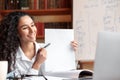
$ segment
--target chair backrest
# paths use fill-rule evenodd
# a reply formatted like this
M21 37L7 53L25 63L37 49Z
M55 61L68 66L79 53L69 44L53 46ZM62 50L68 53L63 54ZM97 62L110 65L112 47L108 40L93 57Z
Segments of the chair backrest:
M93 80L120 80L120 70L119 72L120 66L120 33L118 32L100 32L98 35L98 39L96 51L95 61L94 68Z

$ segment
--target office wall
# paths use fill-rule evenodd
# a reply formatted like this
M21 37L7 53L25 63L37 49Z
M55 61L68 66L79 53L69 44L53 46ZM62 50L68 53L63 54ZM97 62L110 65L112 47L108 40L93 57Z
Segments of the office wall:
M75 40L77 40L79 44L78 50L76 55L77 59L82 60L94 60L96 49L97 40L97 36L98 32L103 31L111 31L115 32L115 31L119 32L120 30L120 0L73 0L73 27L75 31Z

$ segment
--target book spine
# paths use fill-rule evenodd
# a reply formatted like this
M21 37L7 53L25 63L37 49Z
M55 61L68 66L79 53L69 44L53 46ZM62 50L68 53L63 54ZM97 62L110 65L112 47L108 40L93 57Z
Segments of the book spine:
M5 8L6 10L10 10L15 9L15 0L5 0Z
M30 9L29 6L29 1L27 0L20 0L20 6L21 10L26 10Z
M0 10L4 10L4 8L5 2L4 4L5 1L4 0L0 0Z
M48 3L48 9L52 9L55 8L55 0L49 0Z
M59 3L60 7L61 8L65 8L65 0L60 0L60 5Z
M34 0L29 0L30 9L34 9Z
M44 23L45 27L45 28L49 28L62 29L72 29L72 23L70 22L51 22L49 23Z
M44 0L44 5L45 3L44 8L47 9L48 9L48 4L49 0Z
M5 0L5 10L7 10L7 6L8 0Z
M45 0L40 0L39 3L39 9L45 9L46 4L44 3L46 3Z
M39 1L41 0L37 0L36 4L37 2L36 7L37 11L39 8Z
M55 2L56 8L60 8L61 3L59 2L62 0L56 0Z
M34 0L34 9L37 9L37 0Z
M44 23L38 22L34 23L36 24L37 30L37 38L44 37Z
M15 5L16 9L21 9L20 4L20 0L15 0Z

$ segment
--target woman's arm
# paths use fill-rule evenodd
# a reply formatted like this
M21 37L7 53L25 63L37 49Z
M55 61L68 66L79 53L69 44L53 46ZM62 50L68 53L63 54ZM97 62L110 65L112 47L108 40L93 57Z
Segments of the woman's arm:
M36 59L32 67L34 69L39 70L39 69L41 65L46 59L47 52L45 48L43 48L39 50L37 54Z

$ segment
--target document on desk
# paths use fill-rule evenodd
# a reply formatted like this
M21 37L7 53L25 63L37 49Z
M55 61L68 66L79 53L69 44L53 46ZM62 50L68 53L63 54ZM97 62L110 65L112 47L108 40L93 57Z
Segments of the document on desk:
M48 76L44 76L48 79L46 80L60 80L67 79L69 78L60 77ZM45 78L41 77L27 77L23 79L21 80L45 80Z
M51 76L47 76L45 77L49 80L59 80L68 79L70 78L58 77Z
M74 69L76 69L75 60L75 54L73 49L71 45L71 41L74 40L74 33L73 29L45 29L45 43L51 43L51 45L45 49L47 49L47 60L45 62L45 72L49 72L64 71L68 71Z
M78 77L81 71L82 72L84 70L70 70L68 71L64 71L52 72L46 72L45 75L50 76L60 77L69 78L78 78Z

